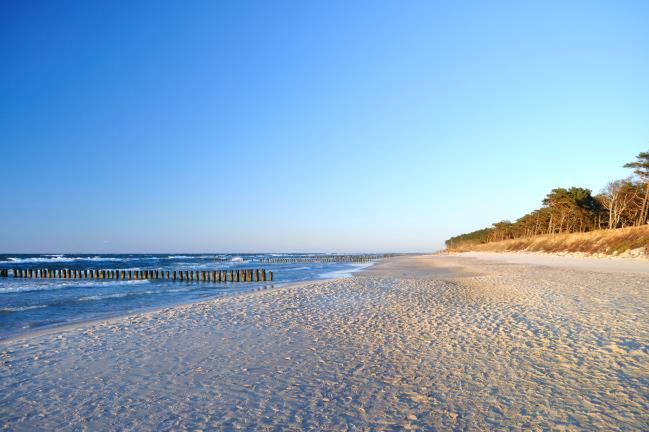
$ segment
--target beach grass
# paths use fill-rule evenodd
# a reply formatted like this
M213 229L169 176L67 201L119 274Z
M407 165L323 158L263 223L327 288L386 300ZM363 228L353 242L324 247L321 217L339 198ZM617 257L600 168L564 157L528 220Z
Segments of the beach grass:
M600 230L582 233L572 233L544 235L479 244L464 244L448 250L457 252L472 251L506 252L521 251L556 253L563 252L610 255L621 255L638 256L645 255L649 249L649 225L639 227L630 227L611 230Z

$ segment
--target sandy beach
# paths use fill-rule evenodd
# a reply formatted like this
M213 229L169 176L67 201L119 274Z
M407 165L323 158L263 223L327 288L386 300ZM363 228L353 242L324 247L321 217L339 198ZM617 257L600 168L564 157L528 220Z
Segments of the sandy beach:
M582 258L577 264L567 258L550 259L484 253L479 255L415 256L389 259L351 278L322 281L248 293L82 325L0 343L0 420L3 430L31 431L36 430L429 430L542 429L563 430L648 430L649 422L649 262L620 266L618 261Z

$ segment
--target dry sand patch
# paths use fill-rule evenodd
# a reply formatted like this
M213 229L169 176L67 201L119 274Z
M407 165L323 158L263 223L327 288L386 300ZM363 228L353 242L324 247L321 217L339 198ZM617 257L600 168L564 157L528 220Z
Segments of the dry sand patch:
M0 344L1 379L0 414L4 429L27 430L41 429L82 430L132 429L179 430L187 429L326 430L480 429L492 428L646 430L649 423L649 360L648 281L647 275L595 273L572 269L489 263L445 257L435 265L467 266L456 278L428 277L417 272L414 279L365 275L349 279L329 281L248 294L153 312Z

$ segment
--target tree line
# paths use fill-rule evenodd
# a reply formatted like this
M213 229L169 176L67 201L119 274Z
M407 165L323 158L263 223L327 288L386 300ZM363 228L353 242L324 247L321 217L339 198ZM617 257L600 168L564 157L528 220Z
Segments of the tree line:
M649 151L639 153L634 161L623 166L632 170L633 174L629 178L611 181L599 194L593 196L590 189L578 187L552 189L542 201L543 206L521 217L514 222L506 220L495 223L490 227L452 237L446 241L446 246L450 248L471 244L484 243L542 235L564 233L585 232L601 229L614 229L632 226L639 226L649 223Z

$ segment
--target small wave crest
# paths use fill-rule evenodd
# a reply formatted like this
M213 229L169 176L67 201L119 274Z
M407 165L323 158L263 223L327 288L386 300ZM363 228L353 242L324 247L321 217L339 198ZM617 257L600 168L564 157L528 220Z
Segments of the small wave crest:
M130 294L128 293L115 293L117 294L101 295L94 295L81 297L77 300L80 301L92 301L108 299L122 298L127 296Z
M44 308L48 307L48 305L32 305L34 306L13 307L6 307L0 308L0 312L19 312L29 310Z
M27 284L21 283L16 285L12 285L0 287L0 294L7 293L15 293L37 291L44 291L57 290L69 288L99 287L146 284L151 282L148 280L121 280L117 281L87 280L74 280L76 281L56 282L46 282L41 285Z
M39 257L20 258L18 257L8 257L6 261L1 261L7 263L19 264L42 263L61 263L81 261L100 262L117 262L126 261L129 259L97 256L79 257L68 257L64 255L44 255Z
M344 278L351 277L353 273L364 269L370 267L375 263L367 263L351 264L348 268L332 271L319 274L319 278Z
M309 267L297 267L293 268L286 268L282 270L283 272L296 271L308 270L311 268Z

